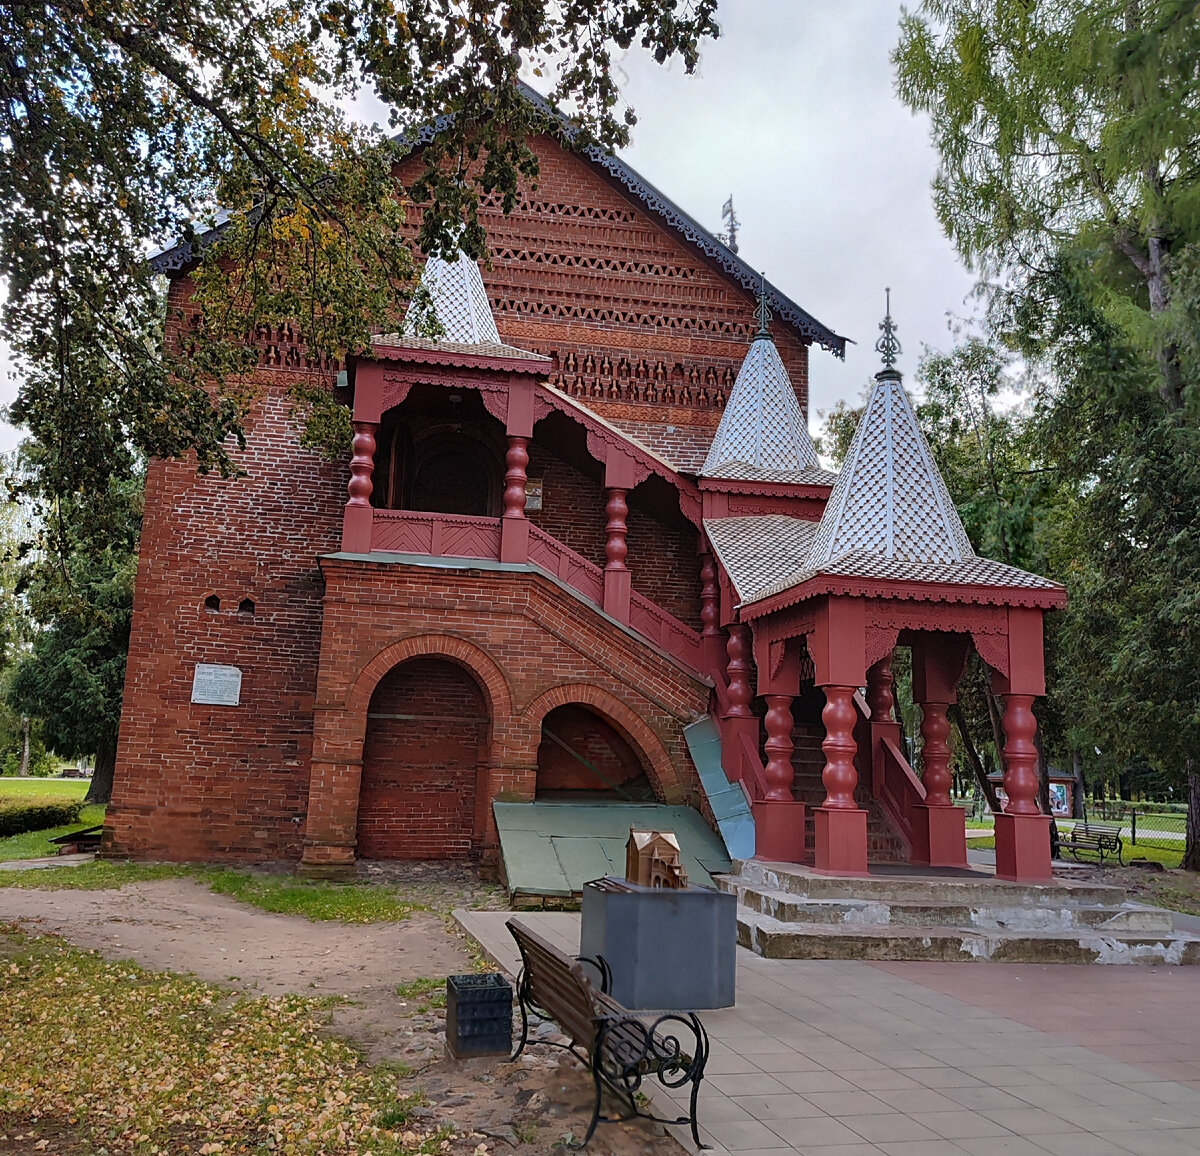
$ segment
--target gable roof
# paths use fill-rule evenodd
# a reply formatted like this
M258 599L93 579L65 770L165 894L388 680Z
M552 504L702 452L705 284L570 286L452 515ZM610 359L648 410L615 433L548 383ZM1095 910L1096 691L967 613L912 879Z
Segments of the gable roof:
M821 467L803 413L775 344L767 334L760 332L753 340L740 368L700 474L727 478L760 477L764 471L781 472L787 476L781 480L794 480L793 475Z
M576 152L638 202L689 247L699 252L750 293L756 295L762 287L774 315L791 326L803 340L814 342L844 360L847 339L837 334L768 282L746 262L620 158L593 144ZM155 273L170 275L184 272L197 258L197 247L191 242L177 242L150 256L149 263ZM446 114L419 129L396 138L409 145L413 151L428 143L451 123L452 118ZM542 111L559 119L568 138L574 135L566 117L535 90L522 82L520 87L527 99ZM217 239L227 226L223 221L197 238L199 249Z

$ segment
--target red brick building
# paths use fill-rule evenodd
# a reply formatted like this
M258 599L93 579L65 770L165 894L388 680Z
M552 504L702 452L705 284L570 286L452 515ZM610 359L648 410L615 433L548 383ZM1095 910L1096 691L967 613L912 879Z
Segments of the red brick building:
M353 411L355 440L347 471L301 449L286 394L297 373L333 383L333 368L310 364L290 329L265 342L240 480L201 478L186 461L151 465L113 800L106 821L107 852L145 857L298 861L312 871L342 871L364 858L497 858L493 802L609 796L688 804L713 817L684 729L709 715L716 722L725 777L752 806L759 853L845 871L865 870L867 854L954 860L959 834L923 818L945 792L927 793L889 739L887 657L898 641L928 655L933 779L938 785L936 702L953 702L954 666L973 638L1021 697L1038 692L1041 610L1061 600L1061 589L1013 570L974 570L919 452L908 491L915 526L939 519L953 555L941 570L940 541L921 533L898 571L830 583L847 545L864 552L855 503L879 503L890 520L894 493L871 488L872 460L839 479L820 468L806 428L808 357L814 345L840 355L845 341L771 286L620 161L597 152L577 156L542 140L540 185L508 217L488 206L493 267L431 261L425 275L447 334L438 341L384 335L347 369L341 395ZM176 304L187 307L191 253L185 245L160 256ZM1026 814L1020 844L1018 875L1041 871L1040 817ZM905 528L866 550L894 560ZM1020 749L1009 797L1027 803ZM833 527L821 522L831 491L839 501ZM805 564L816 537L825 559L815 570Z

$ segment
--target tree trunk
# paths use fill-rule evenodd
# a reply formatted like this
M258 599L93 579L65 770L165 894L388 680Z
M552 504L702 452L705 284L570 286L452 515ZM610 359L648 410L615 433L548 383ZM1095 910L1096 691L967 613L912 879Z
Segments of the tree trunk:
M30 760L30 737L31 721L29 715L23 714L21 718L21 751L19 771L19 775L23 777L28 775Z
M1002 809L994 785L990 781L969 733L965 716L959 704L954 702L948 709L947 714L957 727L968 761L972 768L977 784L993 813L999 813Z
M1085 794L1085 784L1080 753L1076 750L1072 754L1074 779L1072 793L1072 818L1081 819L1085 818L1086 799Z
M1181 868L1192 871L1200 871L1200 775L1193 760L1189 759L1185 763L1188 802L1185 849Z
M116 747L115 742L105 744L97 749L93 774L84 804L105 804L110 803L114 776Z

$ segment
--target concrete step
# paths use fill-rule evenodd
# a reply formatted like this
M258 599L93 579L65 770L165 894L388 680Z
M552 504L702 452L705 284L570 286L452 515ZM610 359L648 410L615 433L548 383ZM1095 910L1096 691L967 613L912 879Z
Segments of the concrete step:
M738 943L770 959L927 960L953 962L984 961L1009 962L1200 965L1200 937L1179 933L1159 935L1123 931L1107 933L1094 929L1031 932L1004 930L965 930L946 927L900 927L884 925L833 926L821 923L787 923L740 906L738 910Z
M731 876L741 885L788 893L810 899L854 899L878 902L1002 907L1052 905L1091 905L1121 907L1127 899L1123 889L1108 885L1062 879L1049 884L1009 883L979 869L952 874L933 872L925 874L915 867L912 872L881 872L865 878L851 879L821 875L799 865L751 859L734 861Z
M788 924L794 923L851 926L869 925L891 927L948 928L965 931L1067 931L1079 929L1118 933L1169 935L1175 931L1170 911L1128 902L1118 906L1094 904L1055 904L987 906L972 902L949 904L883 901L848 898L820 899L804 898L789 892L746 885L733 875L717 878L718 887L737 896L740 906Z

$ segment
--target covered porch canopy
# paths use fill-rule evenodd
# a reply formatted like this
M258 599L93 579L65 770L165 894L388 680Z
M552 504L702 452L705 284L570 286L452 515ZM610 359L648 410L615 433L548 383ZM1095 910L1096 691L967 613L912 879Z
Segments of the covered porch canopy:
M867 815L854 798L860 770L869 771L871 789L910 846L914 862L943 866L966 866L965 814L952 804L948 715L971 645L992 670L992 685L1004 702L1006 812L996 817L997 876L1027 882L1051 877L1049 818L1038 811L1034 700L1044 693L1043 613L1065 604L1065 588L1042 577L976 556L930 453L893 360L896 346L878 376L844 465L819 524L782 516L705 519L705 530L720 564L726 619L734 631L750 627L759 693L766 699L766 799L756 810L760 855L794 861L803 855L804 805L792 799L792 702L806 673L824 693L824 801L815 811L815 869L850 875L867 873ZM902 757L893 709L891 657L897 644L913 647L913 698L922 707L923 773L918 780Z

